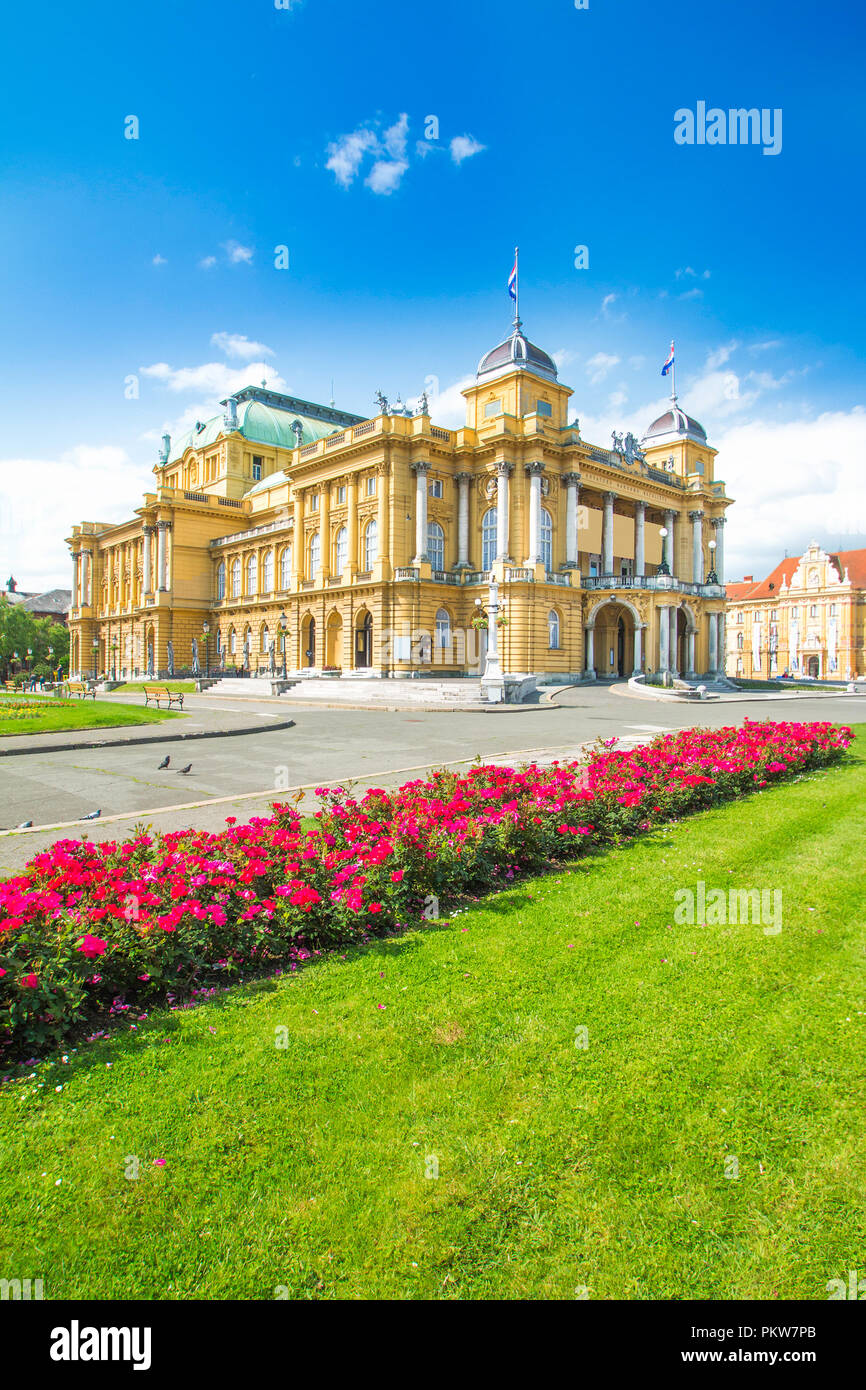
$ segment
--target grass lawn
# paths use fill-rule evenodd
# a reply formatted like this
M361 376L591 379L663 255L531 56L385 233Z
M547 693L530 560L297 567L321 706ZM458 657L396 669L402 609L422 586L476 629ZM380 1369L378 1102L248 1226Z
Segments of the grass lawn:
M281 1287L293 1298L573 1298L584 1287L592 1299L826 1299L826 1281L866 1267L862 1085L866 927L861 866L866 826L866 763L862 760L697 816L634 844L506 890L437 925L334 958L320 958L300 974L238 987L193 1010L155 1013L137 1029L88 1045L4 1088L0 1120L0 1277L44 1277L46 1298L272 1298ZM783 930L770 936L759 926L675 926L673 892L700 880L713 887L782 889Z
M59 700L38 696L21 697L1 696L0 701L0 736L17 735L108 727L150 724L171 718L184 717L176 712L159 711L154 708L96 700L72 698Z
M155 679L145 681L125 682L118 688L124 693L143 693L146 687L159 686L177 693L195 693L196 685L195 680L169 680L163 681Z

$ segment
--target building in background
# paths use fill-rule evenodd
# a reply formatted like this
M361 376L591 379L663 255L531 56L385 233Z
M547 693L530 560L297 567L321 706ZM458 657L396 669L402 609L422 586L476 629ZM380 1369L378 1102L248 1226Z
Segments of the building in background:
M475 599L486 605L492 578L505 604L499 651L505 673L589 679L640 672L713 675L723 666L725 487L714 475L715 454L701 426L681 410L676 398L641 440L614 435L611 449L584 442L552 358L527 339L517 318L511 335L483 356L466 397L466 425L454 431L434 424L425 394L414 412L379 395L376 414L369 419L250 385L223 402L223 413L200 423L175 443L165 435L153 489L128 522L114 525L87 520L73 527L72 671L162 676L208 662L221 670L315 672L330 669L390 677L476 675L488 640Z
M814 541L801 557L785 557L765 580L755 584L752 575L727 586L727 631L726 668L727 676L762 679L785 675L849 680L866 672L866 549L827 553Z
M7 581L6 588L0 591L0 601L5 601L31 613L36 618L50 618L56 622L67 626L72 594L70 590L53 589L44 593L23 591L18 589L16 580L11 577Z

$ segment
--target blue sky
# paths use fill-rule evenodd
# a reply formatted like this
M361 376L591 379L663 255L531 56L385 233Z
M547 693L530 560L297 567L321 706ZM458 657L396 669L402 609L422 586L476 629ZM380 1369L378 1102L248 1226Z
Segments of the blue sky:
M832 548L866 545L862 191L864 17L850 5L754 0L662 8L631 0L547 0L426 6L306 0L278 10L272 0L96 4L17 6L3 21L8 64L0 97L0 264L3 517L0 556L26 588L69 582L63 537L74 520L125 516L148 484L159 435L206 414L225 391L250 379L327 402L366 414L376 389L411 400L432 377L435 419L460 422L459 385L510 325L505 285L515 243L521 244L521 308L527 333L558 358L585 436L607 444L611 428L645 429L667 394L658 369L675 337L680 401L706 425L732 496L727 577L765 570L814 536ZM782 109L782 152L765 156L760 146L678 146L673 139L675 110L707 106ZM574 246L589 247L589 269L574 269ZM288 246L289 270L274 268L274 247ZM139 139L123 138L129 115L139 119ZM127 376L138 377L138 399L124 395Z

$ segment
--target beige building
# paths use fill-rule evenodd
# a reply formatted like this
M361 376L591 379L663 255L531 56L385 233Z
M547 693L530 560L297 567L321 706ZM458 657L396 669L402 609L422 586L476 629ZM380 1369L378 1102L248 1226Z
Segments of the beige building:
M360 672L387 677L476 674L484 660L489 584L497 580L505 621L497 630L504 672L588 679L637 672L714 673L722 666L724 645L723 537L728 499L704 431L675 400L640 440L614 435L611 449L584 440L552 358L526 338L518 320L511 335L482 357L466 397L466 423L456 430L435 424L425 396L414 413L379 396L376 414L368 418L250 386L223 401L223 411L174 443L165 435L153 488L127 522L115 526L87 520L72 528L73 586L71 670L128 677L215 666L223 671Z
M814 541L801 557L785 557L765 580L756 583L751 575L727 586L727 628L726 673L732 677L764 679L785 675L847 680L866 671L866 549L827 553Z

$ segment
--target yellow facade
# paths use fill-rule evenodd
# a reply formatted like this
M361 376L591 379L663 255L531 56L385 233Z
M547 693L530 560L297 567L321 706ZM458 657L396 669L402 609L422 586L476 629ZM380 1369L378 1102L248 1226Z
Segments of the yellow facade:
M567 411L572 390L558 381L553 361L524 337L519 323L510 337L482 358L474 384L465 390L468 423L457 431L434 425L425 397L415 415L382 399L369 420L251 386L225 401L223 415L200 424L173 448L166 435L154 487L130 521L117 526L83 521L68 538L74 562L71 668L76 675L161 676L206 664L224 671L281 671L311 673L331 668L387 677L476 675L488 635L473 624L495 578L508 622L498 630L502 669L508 674L588 679L635 672L713 675L722 662L724 590L711 571L722 570L725 489L714 476L715 453L700 427L675 402L639 441L615 437L611 450L586 443Z
M756 584L751 577L728 587L728 604L726 668L728 676L763 680L784 675L847 681L866 672L866 549L829 554L813 542L802 556L783 559L766 579Z

